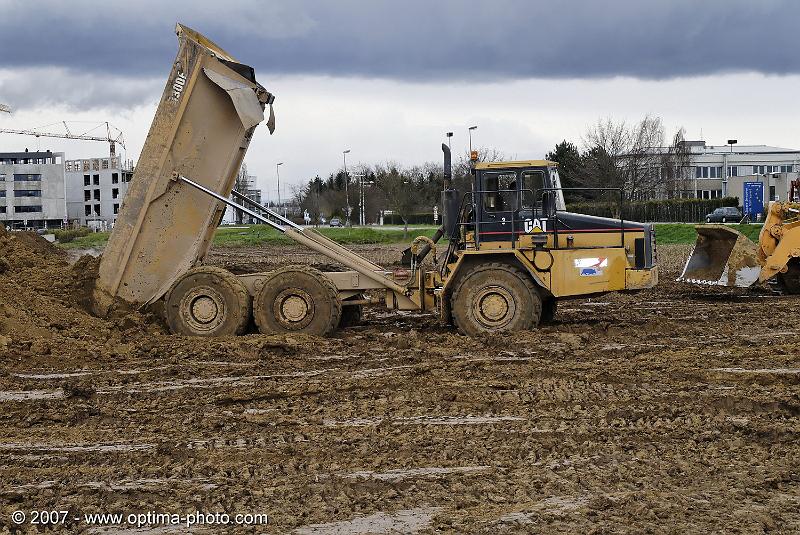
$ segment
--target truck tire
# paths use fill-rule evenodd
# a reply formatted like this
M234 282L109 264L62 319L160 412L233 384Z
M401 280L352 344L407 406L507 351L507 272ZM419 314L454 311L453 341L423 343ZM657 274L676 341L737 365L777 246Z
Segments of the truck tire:
M165 298L165 318L171 332L175 334L211 337L243 334L250 319L251 299L246 287L235 275L221 268L206 266L201 266L188 271L173 283Z
M800 294L800 263L796 260L790 260L788 266L788 271L785 273L779 273L777 276L781 286L786 293L794 295Z
M306 266L281 268L273 272L258 284L253 306L253 316L260 332L264 334L272 334L298 332L315 335L325 336L336 330L342 316L342 305L338 298L338 292L331 280L318 270Z
M464 334L475 337L491 332L508 332L528 330L538 326L542 313L542 301L535 284L528 273L506 263L493 262L474 266L458 280L452 299L452 312L454 321L459 330Z

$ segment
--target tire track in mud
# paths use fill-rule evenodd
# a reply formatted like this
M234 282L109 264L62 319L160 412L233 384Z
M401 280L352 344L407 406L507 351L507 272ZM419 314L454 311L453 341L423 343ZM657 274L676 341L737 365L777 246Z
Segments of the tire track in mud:
M267 532L319 533L390 529L412 532L647 531L659 525L682 531L800 529L800 395L796 321L800 300L790 297L778 300L740 292L692 291L667 283L652 291L564 302L555 324L522 335L467 339L421 315L367 312L365 323L328 340L254 335L210 342L158 335L106 342L93 338L11 342L0 371L0 519L16 509L58 506L86 512L125 510L267 512L272 516Z

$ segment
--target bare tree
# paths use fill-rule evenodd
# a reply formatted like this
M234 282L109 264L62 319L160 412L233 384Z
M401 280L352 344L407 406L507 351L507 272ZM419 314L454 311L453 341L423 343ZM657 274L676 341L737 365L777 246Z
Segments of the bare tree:
M615 122L610 118L602 119L588 129L583 141L586 148L583 157L582 178L586 186L601 187L623 188L628 199L641 199L650 197L664 189L664 165L668 163L664 156L671 154L669 148L664 146L665 131L661 118L647 115L641 121L629 126L624 121Z
M663 195L667 198L679 198L683 197L685 192L690 189L690 183L692 179L691 152L689 147L685 140L685 132L683 128L680 128L673 137L672 143L663 155L661 166L662 173Z
M414 182L416 170L412 169L403 170L398 165L389 163L384 167L380 166L376 167L376 186L385 194L389 208L400 216L404 223L404 232L407 236L408 230L409 217L419 207L419 197L416 191Z

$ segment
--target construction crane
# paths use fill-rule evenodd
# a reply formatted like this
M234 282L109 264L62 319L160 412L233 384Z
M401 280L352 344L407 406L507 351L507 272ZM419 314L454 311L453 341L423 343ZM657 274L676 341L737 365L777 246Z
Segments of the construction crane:
M12 112L11 107L5 104L0 104L0 112L3 112L11 114Z
M87 131L81 134L73 134L66 122L62 121L65 132L46 132L36 129L27 130L23 129L10 129L0 128L0 133L27 135L38 137L44 137L68 139L92 141L104 141L110 143L110 157L116 157L116 143L126 149L123 133L120 130L106 122L102 123ZM100 126L105 126L106 134L104 137L90 135L88 134ZM44 128L51 125L46 125Z

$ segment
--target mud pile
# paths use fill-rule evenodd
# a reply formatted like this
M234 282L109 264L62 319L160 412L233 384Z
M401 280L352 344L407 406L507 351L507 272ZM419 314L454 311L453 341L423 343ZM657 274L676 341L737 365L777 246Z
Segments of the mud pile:
M96 344L102 344L113 339L112 332L120 327L136 325L146 330L146 318L134 312L108 321L94 317L89 313L90 303L100 259L89 256L82 257L71 266L65 252L35 233L23 232L8 232L3 229L0 233L0 318L0 334L3 338L1 345L6 347L14 341L28 344L33 340L39 340L38 347L42 348L42 340L75 339L97 338Z

